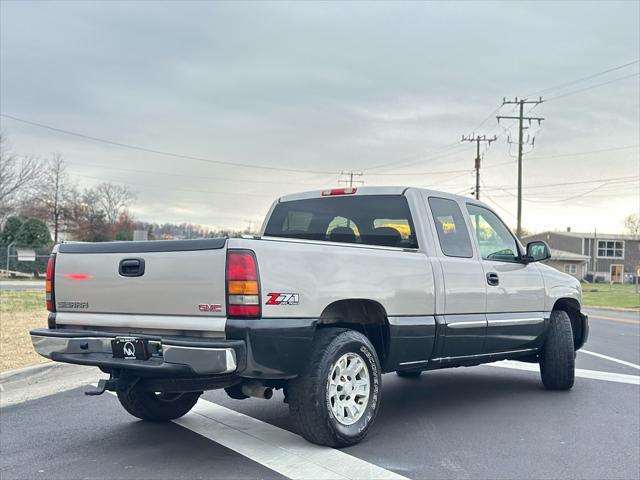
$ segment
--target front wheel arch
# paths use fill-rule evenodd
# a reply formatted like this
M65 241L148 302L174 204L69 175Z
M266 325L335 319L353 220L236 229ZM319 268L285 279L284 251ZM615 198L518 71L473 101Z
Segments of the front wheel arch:
M574 342L574 350L579 349L584 343L584 338L586 331L586 326L585 328L583 317L580 312L580 304L575 298L560 298L555 303L552 310L555 311L561 310L567 313L570 319Z

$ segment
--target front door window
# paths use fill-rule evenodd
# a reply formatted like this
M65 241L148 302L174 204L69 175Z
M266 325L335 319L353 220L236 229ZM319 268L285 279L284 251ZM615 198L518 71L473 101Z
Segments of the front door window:
M516 240L509 230L499 218L494 213L487 209L473 204L468 204L467 208L478 243L482 259L512 262L517 261L519 255Z

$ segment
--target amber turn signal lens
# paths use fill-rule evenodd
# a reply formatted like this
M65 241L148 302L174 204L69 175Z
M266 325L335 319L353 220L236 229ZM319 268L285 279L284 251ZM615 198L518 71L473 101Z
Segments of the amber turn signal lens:
M258 281L242 281L232 280L228 282L228 293L231 295L258 295Z

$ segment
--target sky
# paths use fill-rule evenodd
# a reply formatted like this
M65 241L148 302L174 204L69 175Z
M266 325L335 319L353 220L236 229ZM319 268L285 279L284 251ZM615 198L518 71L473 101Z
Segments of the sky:
M0 128L13 151L45 158L58 151L66 160L72 180L86 188L103 181L126 184L138 193L133 213L138 220L237 228L258 225L274 199L284 194L337 186L343 171L361 172L364 185L408 185L470 195L474 184L475 143L459 142L462 134L498 135L496 143L482 145L481 196L512 228L516 222L517 144L517 125L508 120L497 123L495 116L517 114L513 104L500 107L503 99L544 97L545 103L525 105L526 115L545 118L540 127L534 122L526 132L536 143L523 147L523 227L531 231L557 230L622 232L624 216L640 212L640 1L579 2L291 2L19 1L0 0L0 114L94 138L71 135L0 116ZM100 142L96 138L141 149Z

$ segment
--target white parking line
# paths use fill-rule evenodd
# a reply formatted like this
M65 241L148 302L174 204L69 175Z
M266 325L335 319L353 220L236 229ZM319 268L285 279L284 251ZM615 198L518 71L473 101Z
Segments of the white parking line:
M296 434L206 400L201 398L189 413L173 422L217 443L241 454L251 460L294 480L409 480L408 478L335 449L311 444Z
M585 378L628 384L640 385L640 376L607 372L581 369L575 369L575 376ZM485 365L489 366L536 372L539 372L539 366L536 364L532 364L514 361L505 360L487 364Z
M200 399L191 412L174 422L243 455L248 458L292 479L314 480L319 479L370 479L407 480L405 477L337 450L311 444L298 435L206 400Z
M640 370L640 365L629 362L612 357L602 354L594 352L589 351L584 349L580 349L579 352L580 352L601 358L614 362L633 368Z

